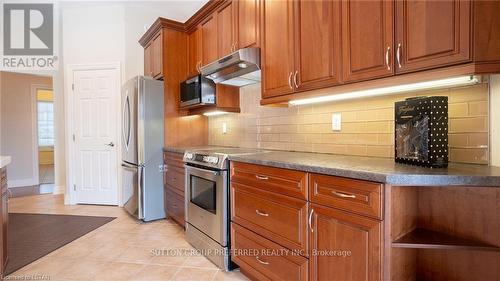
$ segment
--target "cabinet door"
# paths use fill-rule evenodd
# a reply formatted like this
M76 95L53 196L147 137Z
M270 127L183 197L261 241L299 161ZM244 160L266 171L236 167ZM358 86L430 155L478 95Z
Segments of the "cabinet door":
M188 71L189 77L197 75L199 72L199 68L201 64L201 56L202 48L201 44L202 40L201 35L201 29L196 29L195 31L188 35Z
M312 203L310 206L312 214L311 220L310 241L310 280L351 281L370 281L381 280L381 258L382 254L381 249L382 243L381 222L376 220L367 218L331 208L320 206Z
M236 27L235 44L237 48L258 47L259 45L259 36L260 32L259 29L260 25L259 0L241 0L237 1L234 1L235 8L237 21Z
M470 61L470 10L471 2L466 0L432 1L411 1L403 0L396 2L396 70L398 73L415 71Z
M296 31L296 46L295 59L296 71L293 77L294 86L299 90L304 90L336 84L340 81L341 69L340 18L340 1L318 1L302 0L296 2L297 11L298 17L295 25Z
M151 70L153 74L152 76L155 78L162 78L163 76L162 64L163 60L162 61L163 46L162 35L161 33L155 38L154 38L151 44L152 49L151 60L152 69Z
M217 25L218 47L217 45L218 53L218 58L223 57L233 52L235 49L234 42L235 44L234 35L234 24L235 26L234 8L232 2L228 2L217 11Z
M216 14L214 14L201 24L202 36L202 65L205 65L214 61L218 59L217 44L217 27Z
M262 97L267 98L292 93L294 89L291 82L294 68L293 9L294 4L292 0L276 1L268 0L264 0L260 3L263 5L263 21L261 27L263 39L262 42L261 64L262 68Z
M153 48L151 43L145 47L144 52L144 75L147 76L153 77L152 62L152 50Z
M343 77L344 81L354 81L371 79L381 77L393 75L393 61L391 58L393 51L394 22L393 9L393 1L380 0L368 1L363 1L350 0L346 1L342 1L342 41L343 63Z

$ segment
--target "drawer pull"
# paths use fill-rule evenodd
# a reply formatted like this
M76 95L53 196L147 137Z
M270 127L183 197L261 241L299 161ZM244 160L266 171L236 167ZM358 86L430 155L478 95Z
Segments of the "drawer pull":
M258 210L256 210L256 214L260 215L261 216L267 217L270 215L268 213L264 213Z
M267 180L270 179L266 176L259 175L255 175L256 178L260 180Z
M261 259L257 256L256 255L256 260L260 263L264 265L269 265L269 262L267 262L260 260Z
M313 227L312 226L312 216L314 212L314 209L311 209L311 210L308 221L309 227L312 234L314 231Z
M332 191L333 194L339 197L346 198L356 198L356 195L352 194L348 194L340 192L334 191Z

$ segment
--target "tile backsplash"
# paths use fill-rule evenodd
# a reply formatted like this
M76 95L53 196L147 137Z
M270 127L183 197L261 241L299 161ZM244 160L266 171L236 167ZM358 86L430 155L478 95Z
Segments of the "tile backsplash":
M394 158L394 102L410 97L440 95L449 97L449 132L450 162L489 164L489 153L488 100L489 94L488 83L478 85L451 89L413 93L383 97L288 107L278 107L260 106L260 84L251 85L240 89L241 113L209 117L209 145L215 145L296 151ZM342 122L340 131L332 131L332 113L341 113ZM223 133L223 122L227 131Z

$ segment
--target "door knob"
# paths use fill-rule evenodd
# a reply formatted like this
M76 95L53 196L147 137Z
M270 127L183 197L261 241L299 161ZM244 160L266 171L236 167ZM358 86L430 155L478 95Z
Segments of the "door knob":
M111 143L106 144L107 146L114 147L115 146L113 142L109 142Z

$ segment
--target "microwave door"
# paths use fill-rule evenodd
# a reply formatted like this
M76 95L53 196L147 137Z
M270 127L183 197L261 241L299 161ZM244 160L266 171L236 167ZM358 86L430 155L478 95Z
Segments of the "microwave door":
M181 83L181 107L185 107L200 104L201 100L201 90L199 80L200 82L200 78L199 76L195 76L195 77L189 79Z

